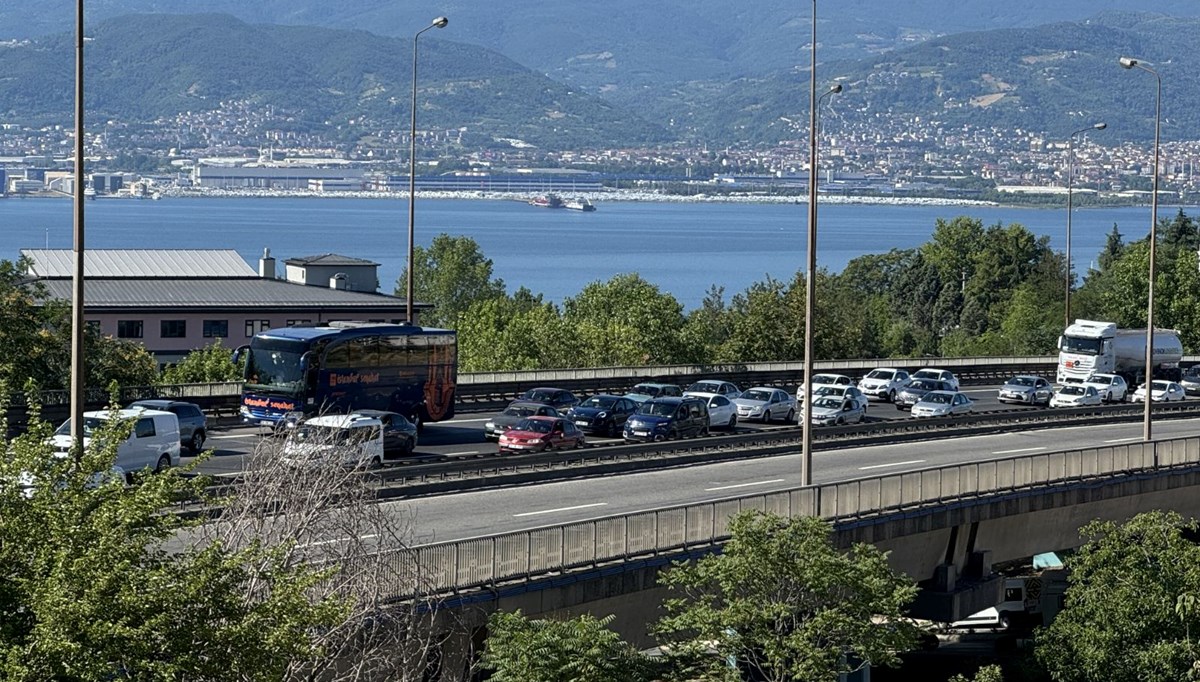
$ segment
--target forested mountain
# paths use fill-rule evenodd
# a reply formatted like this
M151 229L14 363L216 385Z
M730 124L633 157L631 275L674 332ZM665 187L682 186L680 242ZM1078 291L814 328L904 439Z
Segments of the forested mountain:
M405 129L411 100L411 39L381 37L372 33L299 26L250 25L227 15L132 15L99 22L87 31L85 96L89 119L150 120L182 112L215 109L221 102L240 101L261 112L270 106L291 114L297 129L331 125L360 129ZM667 139L663 130L599 98L570 89L489 50L428 35L421 40L421 122L425 128L466 128L470 134L522 139L534 144L558 147L585 145L619 146ZM74 40L72 33L64 33L0 46L0 118L68 123L72 116Z
M98 21L129 13L227 13L249 22L361 29L382 35L409 37L440 13L451 18L444 38L487 47L539 72L589 90L650 88L689 81L761 76L809 61L804 47L809 43L811 4L794 0L757 0L748 3L725 0L611 0L601 3L578 0L510 0L488 3L459 0L441 0L436 3L409 3L369 0L85 0L88 21ZM1136 4L1125 0L1062 0L1050 3L1039 0L902 0L823 0L818 4L819 34L824 59L858 58L911 45L943 34L1084 20L1101 11L1127 9L1181 16L1200 16L1200 4L1192 0L1153 0ZM0 3L0 39L31 37L73 30L75 0L10 1Z

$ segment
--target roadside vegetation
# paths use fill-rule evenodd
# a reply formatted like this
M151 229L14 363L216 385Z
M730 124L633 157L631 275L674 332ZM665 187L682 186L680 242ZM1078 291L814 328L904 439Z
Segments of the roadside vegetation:
M558 305L525 288L508 293L503 281L492 277L492 263L471 238L439 235L428 248L416 248L416 299L436 305L428 323L458 329L461 371L523 370L571 367L786 361L803 360L805 281L803 271L784 281L768 277L733 295L713 286L699 308L686 312L678 300L636 274L617 275L606 282L592 282ZM1019 224L985 226L980 220L963 216L937 222L930 240L918 248L862 256L851 261L841 273L818 272L815 340L817 357L831 359L942 356L1051 355L1063 326L1065 257ZM1094 267L1073 274L1072 317L1112 321L1128 329L1145 325L1147 238L1127 242L1115 224ZM1200 352L1200 272L1197 267L1200 230L1194 220L1182 212L1158 225L1156 325L1179 330L1187 352ZM406 272L397 282L397 295L404 294Z

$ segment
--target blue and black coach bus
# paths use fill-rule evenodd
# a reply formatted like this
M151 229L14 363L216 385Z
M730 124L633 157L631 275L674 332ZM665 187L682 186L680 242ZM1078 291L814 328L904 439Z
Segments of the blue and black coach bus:
M347 322L331 322L328 326L276 328L256 334L249 345L236 350L235 361L246 359L240 412L243 422L276 426L290 413L314 414L369 409L386 410L403 414L418 424L453 418L457 373L456 331L403 325Z

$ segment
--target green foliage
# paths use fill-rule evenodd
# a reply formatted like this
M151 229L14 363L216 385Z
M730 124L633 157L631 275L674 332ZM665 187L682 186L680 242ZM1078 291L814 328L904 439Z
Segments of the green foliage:
M161 384L208 383L238 381L242 376L241 368L233 363L231 352L217 340L209 345L191 352L177 364L166 367L161 374Z
M577 296L566 299L563 305L563 320L579 337L582 354L580 359L588 366L661 365L678 363L686 354L682 344L682 332L685 322L682 305L672 296L635 274L616 275L606 283L594 282L586 286Z
M171 544L176 535L192 524L171 512L177 500L203 496L204 479L184 477L173 471L161 474L136 473L137 485L126 486L124 476L110 474L118 443L131 434L132 424L114 418L101 428L78 457L54 456L48 441L50 426L35 419L26 433L6 443L0 465L0 669L0 678L17 681L68 680L279 680L292 665L317 657L312 633L336 625L346 608L338 599L311 599L310 590L327 574L284 561L284 547L253 545L234 551L217 544L187 550Z
M492 278L492 261L484 256L478 244L470 237L449 235L442 233L434 238L429 248L414 247L414 301L433 304L434 309L423 315L422 325L457 329L462 322L459 317L474 303L503 296L506 290L502 280ZM395 295L406 298L408 271L406 267L397 281Z
M567 620L530 620L518 611L514 613L496 612L488 619L489 636L482 657L482 667L493 671L489 679L498 682L634 682L656 680L653 663L607 627L613 617L598 619L586 614Z
M959 674L951 678L948 682L1003 682L1003 675L1000 666L996 665L987 665L978 669L973 677L969 679L963 675Z
M862 543L843 553L832 545L829 524L817 518L788 519L749 511L731 519L731 537L722 554L675 566L661 578L672 594L664 603L666 614L656 626L680 679L730 679L729 661L769 681L830 680L859 666L855 661L878 666L898 665L898 654L915 647L919 630L902 615L918 590L910 580L891 571L884 553Z
M1197 532L1196 521L1186 522L1175 512L1152 512L1139 515L1120 525L1110 522L1092 522L1080 531L1087 542L1067 564L1071 570L1064 609L1037 639L1036 656L1056 682L1104 680L1108 682L1162 682L1195 679L1195 670L1200 669L1200 650L1196 638L1200 630L1200 611L1196 607L1196 595L1200 595L1200 547L1185 535Z

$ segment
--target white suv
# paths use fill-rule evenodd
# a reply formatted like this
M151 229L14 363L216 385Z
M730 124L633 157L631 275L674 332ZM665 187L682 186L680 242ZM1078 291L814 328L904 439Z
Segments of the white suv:
M874 369L858 382L859 389L868 397L893 402L897 394L910 379L908 372L894 368L882 367Z
M359 415L325 415L311 418L301 423L287 435L282 454L284 460L294 464L316 464L326 462L340 453L344 466L377 468L384 463L384 444L382 422L377 418Z

